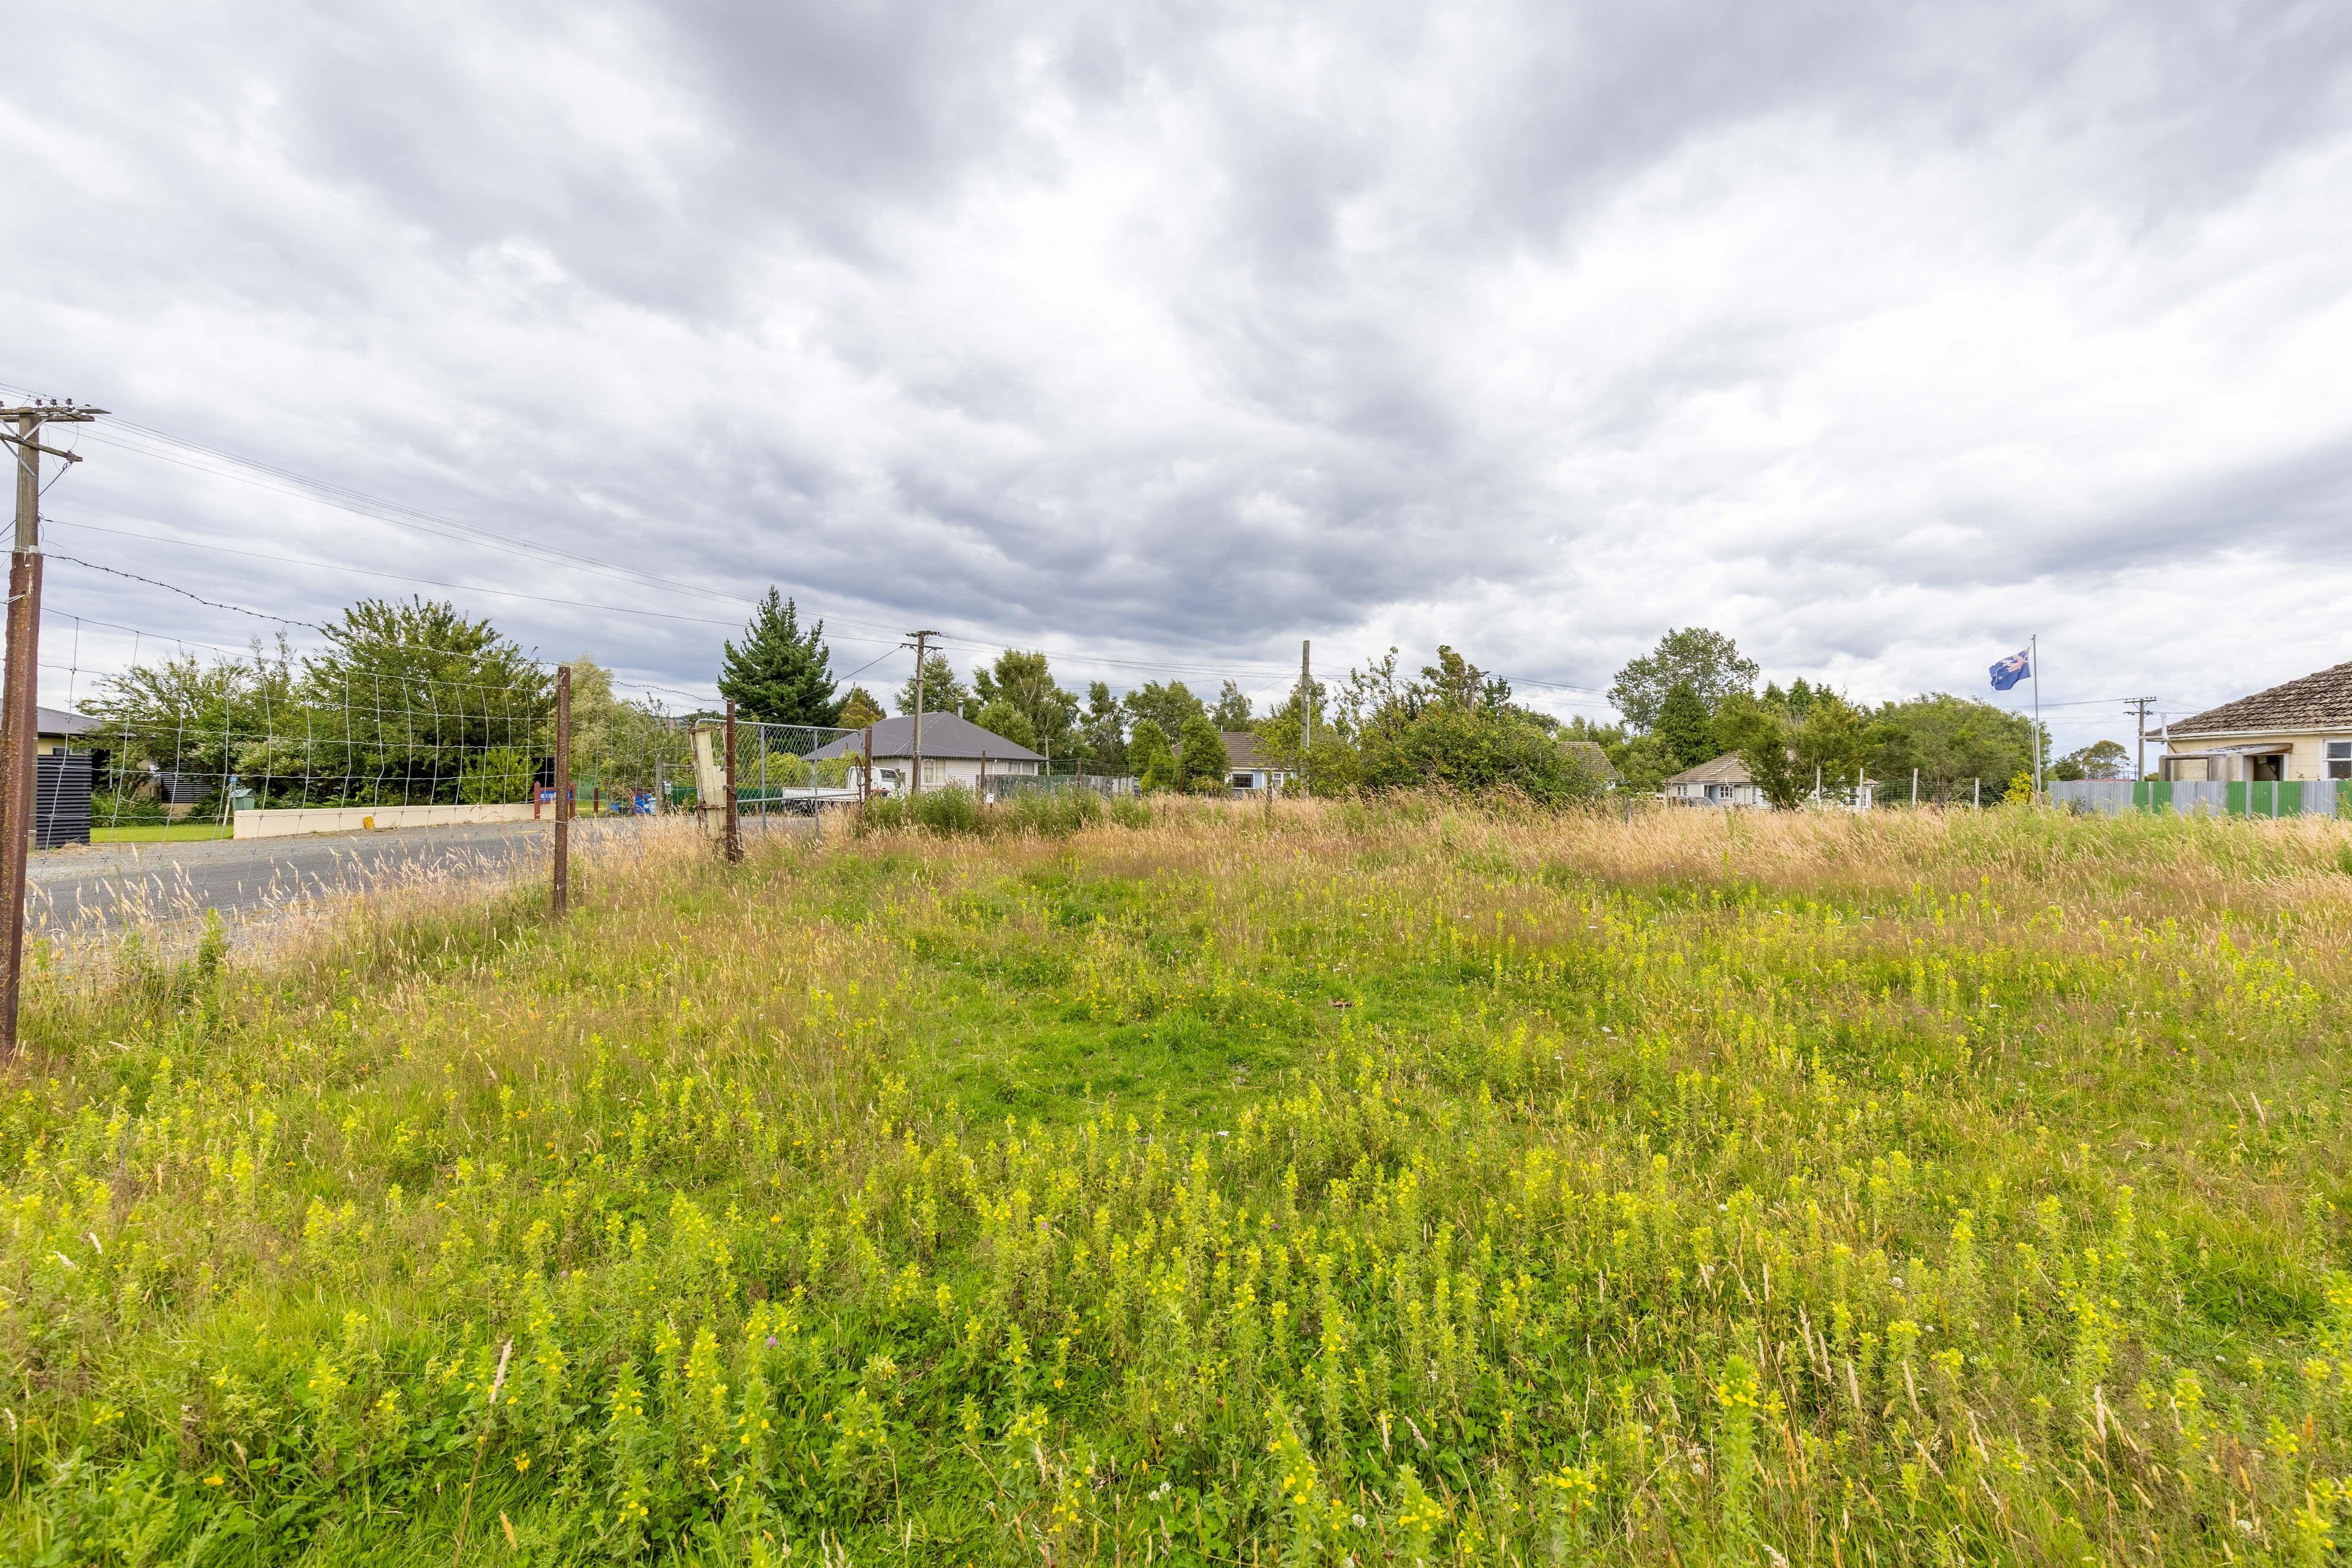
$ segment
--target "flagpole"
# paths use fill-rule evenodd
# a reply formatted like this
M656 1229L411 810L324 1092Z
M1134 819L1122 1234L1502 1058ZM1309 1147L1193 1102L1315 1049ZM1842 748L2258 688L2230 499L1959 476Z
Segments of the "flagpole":
M2042 773L2042 752L2046 749L2039 709L2039 689L2040 664L2038 653L2038 633L2029 638L2029 653L2031 670L2034 687L2034 725L2036 732L2034 752L2034 797L2037 805L2042 803L2043 792Z

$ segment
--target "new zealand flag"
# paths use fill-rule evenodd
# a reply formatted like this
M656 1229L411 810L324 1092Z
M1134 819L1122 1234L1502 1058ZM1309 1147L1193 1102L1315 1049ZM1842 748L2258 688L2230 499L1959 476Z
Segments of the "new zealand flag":
M2006 692L2032 674L2028 651L2022 650L1989 667L1993 690Z

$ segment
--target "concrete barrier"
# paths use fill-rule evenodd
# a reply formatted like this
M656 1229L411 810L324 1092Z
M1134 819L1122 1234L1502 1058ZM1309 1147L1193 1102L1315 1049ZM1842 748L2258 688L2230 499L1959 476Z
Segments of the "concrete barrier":
M239 840L291 836L357 832L469 824L524 822L534 819L534 806L527 802L511 804L353 806L296 808L241 809L234 813L233 837Z

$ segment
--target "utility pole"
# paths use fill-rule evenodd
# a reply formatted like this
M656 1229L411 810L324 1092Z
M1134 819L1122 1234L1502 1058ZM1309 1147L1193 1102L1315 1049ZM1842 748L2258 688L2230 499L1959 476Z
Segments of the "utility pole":
M553 763L554 807L552 880L552 911L560 919L567 913L569 891L569 831L571 779L571 671L568 666L560 666L557 671L555 742Z
M2147 708L2158 699L2143 696L2124 700L2136 715L2135 731L2137 752L2134 780L2135 785L2145 780L2146 721Z
M1301 795L1308 794L1307 763L1311 754L1313 710L1313 684L1311 675L1311 640L1302 639L1300 697L1302 715L1302 749L1300 761Z
M42 578L39 530L40 457L46 453L69 464L79 460L74 454L40 445L37 437L44 423L89 423L105 410L47 402L0 410L0 421L14 422L14 434L0 430L0 440L13 449L16 471L16 531L9 573L5 679L0 681L0 903L5 905L5 933L0 940L0 1062L18 1055L18 1010L22 972L24 910L34 809L37 716L38 627Z
M915 712L913 716L912 761L912 775L908 786L909 795L919 794L921 788L923 766L922 738L923 714L925 704L925 662L929 638L941 635L937 630L924 629L906 634L913 638L916 655Z
M724 795L724 853L730 863L740 863L744 858L740 837L737 782L736 702L730 698L727 703L725 721Z

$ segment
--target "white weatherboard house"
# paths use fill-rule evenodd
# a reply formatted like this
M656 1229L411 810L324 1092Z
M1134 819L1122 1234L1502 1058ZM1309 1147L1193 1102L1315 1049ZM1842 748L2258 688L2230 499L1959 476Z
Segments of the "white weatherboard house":
M922 787L932 788L954 784L979 791L984 780L1039 774L1046 760L1043 755L985 730L950 712L927 712L922 718ZM870 726L875 790L905 794L915 781L915 721L911 715L885 719ZM818 760L845 757L862 765L866 753L867 731L843 737L812 753Z

